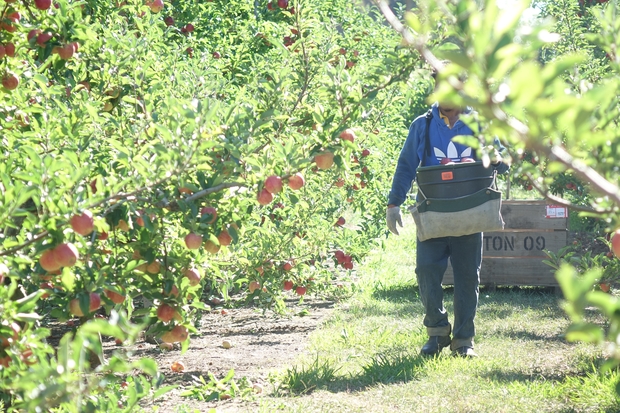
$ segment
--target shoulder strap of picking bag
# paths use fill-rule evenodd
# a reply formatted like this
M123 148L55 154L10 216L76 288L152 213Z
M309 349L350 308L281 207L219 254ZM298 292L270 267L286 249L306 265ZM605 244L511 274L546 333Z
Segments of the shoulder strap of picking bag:
M425 116L426 121L425 140L425 148L426 156L429 157L431 156L430 133L430 123L433 116L432 113L432 109L429 109Z

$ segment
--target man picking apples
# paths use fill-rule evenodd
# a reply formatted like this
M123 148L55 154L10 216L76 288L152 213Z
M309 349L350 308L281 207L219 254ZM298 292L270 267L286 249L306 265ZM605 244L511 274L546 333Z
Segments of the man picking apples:
M474 350L474 320L478 304L479 286L479 279L482 257L482 232L456 237L452 236L428 239L424 241L417 240L416 273L421 299L425 309L425 317L423 322L429 337L421 350L421 354L431 356L439 355L443 348L450 346L454 356L476 357ZM466 110L443 103L434 103L429 113L430 119L425 115L417 117L412 124L398 160L386 211L387 225L391 232L398 235L397 222L402 228L402 218L400 207L404 202L415 178L418 167L438 165L453 162L472 162L477 157L472 148L452 141L456 135L473 135L473 131L458 117ZM454 328L450 323L443 302L442 280L448 264L450 258L454 274ZM499 173L504 173L509 169L496 151L491 163ZM502 148L497 139L496 144Z

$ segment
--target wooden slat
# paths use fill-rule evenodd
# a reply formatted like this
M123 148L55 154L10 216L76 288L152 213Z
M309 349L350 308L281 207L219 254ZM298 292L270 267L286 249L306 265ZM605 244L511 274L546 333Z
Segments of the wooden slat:
M509 200L507 201L502 201L502 214L505 224L505 230L514 229L550 229L567 230L568 218L546 218L546 202L534 200L530 201L519 201Z
M539 286L556 286L558 285L551 267L543 263L541 259L535 258L521 257L519 258L485 258L482 265L480 279L481 285L516 285ZM443 285L452 285L455 279L450 265L444 276Z
M503 231L484 233L483 238L483 261L481 271L481 285L520 285L543 286L558 286L552 268L541 261L548 258L542 249L557 252L568 243L568 218L546 218L546 207L547 203L543 200L510 200L502 202L502 215L506 224ZM449 266L442 282L446 285L452 285L454 280L451 266Z
M498 232L483 233L483 257L546 257L544 249L556 252L563 247L567 245L567 231L506 231L506 230Z

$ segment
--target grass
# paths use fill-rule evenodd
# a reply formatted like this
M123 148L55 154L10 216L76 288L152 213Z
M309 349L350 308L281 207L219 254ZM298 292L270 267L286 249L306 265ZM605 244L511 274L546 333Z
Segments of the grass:
M311 336L311 353L302 357L296 365L284 370L277 380L292 389L286 397L281 393L262 398L250 411L271 412L415 412L434 413L528 412L595 413L620 411L620 402L614 390L619 380L618 372L599 373L602 351L594 345L567 342L563 337L569 322L560 307L560 299L553 291L537 288L499 288L495 291L481 290L477 322L476 350L481 357L471 360L451 357L446 349L438 359L421 358L418 353L427 336L422 326L423 311L417 292L414 273L415 247L413 222L407 219L406 227L400 237L388 237L383 248L374 252L359 270L358 274L362 280L358 293L336 310L328 321ZM452 290L446 287L446 308L452 315ZM604 324L603 319L593 312L589 320Z

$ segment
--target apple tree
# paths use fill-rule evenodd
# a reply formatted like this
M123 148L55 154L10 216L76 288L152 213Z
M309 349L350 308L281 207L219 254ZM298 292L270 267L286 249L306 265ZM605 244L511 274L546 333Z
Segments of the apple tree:
M620 58L617 52L620 31L617 2L601 2L597 5L565 2L545 2L544 12L557 18L556 22L545 20L521 21L522 13L530 6L529 1L519 1L517 7L499 9L494 1L485 1L482 9L474 1L450 2L430 2L423 2L403 16L404 24L383 2L376 2L389 24L402 36L414 55L420 56L439 72L439 87L434 97L462 106L469 105L477 111L468 121L483 124L483 134L464 141L481 149L485 161L484 151L494 135L507 142L513 168L526 175L539 192L555 203L563 204L587 216L597 217L608 232L618 234L620 197L617 162L619 147L618 131ZM565 262L555 274L566 298L565 308L573 321L567 334L569 339L608 343L612 351L609 365L616 366L620 361L618 349L620 302L616 296L595 288L605 269L598 266L578 269ZM554 193L553 184L568 174L575 178L590 196L575 203ZM596 306L609 320L609 328L604 330L583 320L587 306ZM435 27L449 27L440 45L432 45L427 41L437 34ZM618 244L617 234L609 243L613 248ZM446 67L442 63L442 58L451 61ZM581 18L587 18L587 24L582 24ZM617 268L617 255L613 264Z
M201 2L167 1L5 1L0 1L1 148L5 159L0 167L1 279L2 337L0 377L1 401L18 409L32 406L112 409L113 401L126 406L162 382L148 359L133 367L117 356L102 360L101 339L113 338L131 343L141 328L159 342L180 343L185 350L191 334L196 332L195 315L234 297L283 312L283 297L327 292L347 283L376 238L385 234L383 215L390 171L384 166L396 159L400 144L386 138L399 135L417 112L422 112L430 82L419 70L423 62L400 45L400 38L388 27L347 1L223 1ZM119 398L114 389L105 387L106 380L137 366L151 376L132 387L132 398ZM54 323L78 329L58 342L59 353L44 341ZM32 386L44 377L51 383L43 390ZM76 387L92 369L101 374Z

